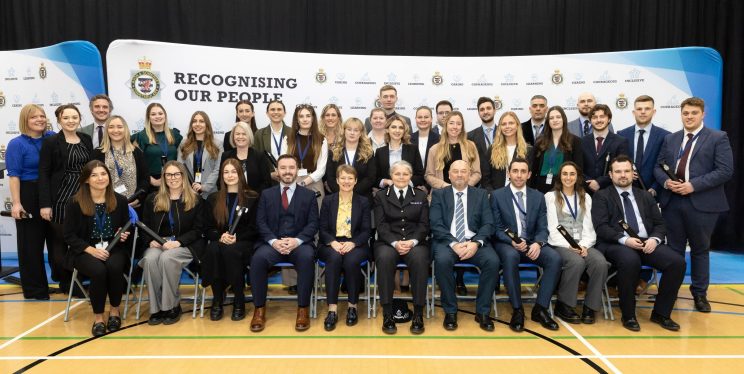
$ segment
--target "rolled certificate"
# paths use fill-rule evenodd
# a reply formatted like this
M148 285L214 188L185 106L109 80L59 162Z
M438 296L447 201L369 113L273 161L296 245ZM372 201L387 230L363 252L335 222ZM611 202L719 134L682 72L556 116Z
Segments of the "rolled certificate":
M636 233L634 229L629 226L625 221L621 219L618 222L624 231L627 235L633 238L639 239L645 246L645 240L639 237L638 233Z
M162 245L166 243L166 240L161 237L140 221L136 221L136 226L145 232L145 233L151 237L160 244Z
M505 232L507 236L509 236L514 243L518 244L522 243L523 240L515 233L511 230L512 229L507 228L503 231Z
M660 161L659 165L669 178L673 181L677 182L681 182L681 180L673 173L671 169L666 163Z
M276 169L278 164L276 159L271 152L267 151L264 151L267 157L274 167Z
M235 231L236 228L243 214L248 212L249 209L238 206L237 208L236 206L236 215L235 219L233 223L229 228L228 234L233 235L234 235Z
M107 246L105 250L109 253L121 239L121 235L125 232L131 227L132 223L129 219L123 227L121 227L110 241Z
M641 188L641 189L646 190L648 190L647 189L640 174L640 172L638 176L638 181ZM635 172L638 173L638 171L635 164L632 165L634 173Z
M577 249L580 249L581 247L562 225L558 225L557 228L558 231L564 238L568 243L570 247Z

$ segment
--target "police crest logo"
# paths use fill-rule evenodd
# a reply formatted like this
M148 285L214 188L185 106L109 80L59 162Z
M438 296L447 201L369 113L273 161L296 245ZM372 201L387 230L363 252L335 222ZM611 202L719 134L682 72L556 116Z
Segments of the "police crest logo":
M0 161L5 161L6 157L6 146L7 145L3 144L1 145L0 146Z
M40 78L44 80L47 76L47 70L43 62L40 65L38 73Z
M563 76L560 70L556 69L551 77L552 84L559 85L563 82Z
M2 91L0 91L0 108L5 106L6 102L6 99Z
M5 199L4 206L5 210L8 211L12 210L12 202L10 197L6 197Z
M503 107L503 102L501 98L500 100L500 96L496 95L495 97L494 95L494 109L497 111L501 110Z
M157 74L151 70L152 65L151 61L143 57L142 59L138 60L138 65L140 70L134 71L129 84L131 90L134 95L145 100L157 97L160 92L161 83Z
M374 107L377 108L382 108L382 105L379 99L375 99L374 103Z
M322 68L315 74L315 78L316 82L321 83L321 84L326 82L327 80L327 76L323 69Z
M626 109L628 105L628 101L624 94L622 93L621 92L615 102L616 108L621 110Z
M443 78L442 74L438 71L436 71L432 77L432 84L435 84L433 85L438 86L442 84L443 82Z

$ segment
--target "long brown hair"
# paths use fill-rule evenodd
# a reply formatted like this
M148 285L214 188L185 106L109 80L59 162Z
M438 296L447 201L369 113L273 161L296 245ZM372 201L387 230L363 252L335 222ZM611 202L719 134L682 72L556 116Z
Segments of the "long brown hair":
M183 163L172 160L166 163L162 168L161 175L161 184L155 197L154 202L154 212L166 212L170 210L170 196L165 175L167 169L172 166L177 167L181 173L182 189L182 201L184 205L184 211L187 211L191 209L196 205L198 197L196 193L192 188L187 176L187 171Z
M560 167L558 173L557 178L554 177L554 183L553 192L555 195L555 204L559 213L563 208L564 200L562 195L563 187L561 177L562 172L565 167L570 166L574 167L577 173L576 181L574 185L574 193L579 195L579 204L583 213L585 210L585 200L584 178L582 170L577 164L571 161L565 161Z
M257 128L255 116L255 109L253 103L249 100L240 100L236 103L235 108L236 114L235 118L235 122L239 122L241 121L237 114L238 108L239 106L244 104L250 106L251 110L254 114L254 115L251 119L251 123L249 124L251 129L254 133L258 130Z
M116 198L112 187L111 178L111 174L109 170L103 162L98 160L91 160L82 168L79 183L79 188L77 192L74 196L74 201L77 202L83 215L88 216L93 216L95 213L95 204L92 199L89 182L89 180L94 169L99 167L104 169L109 178L109 182L106 187L105 198L106 211L109 213L113 212L117 206Z
M292 120L291 130L287 136L287 154L296 155L300 146L298 138L300 128L298 116L301 110L308 110L312 116L311 127L309 132L312 142L312 148L314 157L309 165L303 163L306 168L313 170L317 167L316 163L321 154L322 146L324 139L319 130L317 116L313 107L307 104L300 104L295 109Z
M238 191L237 196L238 206L245 207L247 199L258 195L255 191L251 190L245 179L241 163L236 159L232 158L228 158L222 164L219 171L221 180L214 208L213 209L213 214L218 227L223 227L228 221L228 217L230 213L226 205L221 202L226 201L227 193L227 187L224 176L222 178L222 173L224 172L225 166L230 165L234 167L238 175Z
M198 145L195 132L193 130L192 125L194 120L197 115L201 115L205 123L205 131L203 143L204 147L207 151L212 159L217 159L220 151L214 140L214 135L210 118L204 111L197 111L193 113L189 122L189 128L186 140L182 143L181 150L183 159L186 159L189 154L196 151Z
M571 135L567 127L568 121L565 112L561 106L554 106L549 108L546 115L547 120L546 125L542 134L536 141L535 148L537 153L541 154L547 150L553 142L553 131L549 124L550 111L558 111L561 115L563 124L558 146L559 149L564 152L572 152Z
M463 158L468 164L472 166L476 158L477 150L474 143L468 140L466 134L464 118L461 112L457 111L453 111L444 119L444 130L440 138L435 156L435 162L436 170L443 170L447 161L451 161L452 157L450 150L449 136L447 132L447 125L451 117L458 116L462 122L462 128L458 138L458 144L460 144L461 153Z

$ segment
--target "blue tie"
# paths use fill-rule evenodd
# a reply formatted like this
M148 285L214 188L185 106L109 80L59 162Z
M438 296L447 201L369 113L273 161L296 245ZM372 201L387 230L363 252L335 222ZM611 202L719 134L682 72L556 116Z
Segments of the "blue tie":
M519 216L522 234L522 235L526 235L527 222L526 211L523 197L524 193L521 191L517 191L516 194L518 198L517 200L517 204L520 212L519 211Z
M587 135L592 133L592 128L591 128L589 120L585 120L584 122L583 131L583 135Z
M637 219L635 210L629 197L629 192L625 191L621 193L623 200L623 204L625 212L626 221L631 228L637 233L639 232L639 227Z
M464 208L463 204L462 199L463 192L457 192L457 198L455 211L456 227L456 238L459 244L465 241L465 223Z

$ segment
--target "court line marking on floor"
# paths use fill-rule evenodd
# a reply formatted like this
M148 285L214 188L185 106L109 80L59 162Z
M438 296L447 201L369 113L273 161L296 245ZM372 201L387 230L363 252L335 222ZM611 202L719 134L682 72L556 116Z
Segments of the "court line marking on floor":
M28 330L16 336L12 339L0 345L0 350L5 348L17 341L33 332L42 327L48 323L58 318L64 314L66 310L62 310L62 311L58 313ZM82 300L70 306L70 311L86 301Z
M599 360L603 363L614 373L618 374L623 373L616 367L597 349L591 344L579 333L563 320L558 319L561 324L583 344L595 355L597 356Z

